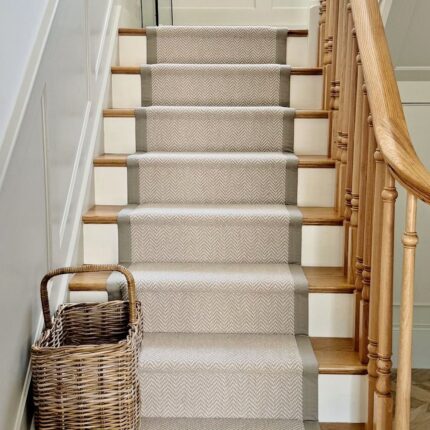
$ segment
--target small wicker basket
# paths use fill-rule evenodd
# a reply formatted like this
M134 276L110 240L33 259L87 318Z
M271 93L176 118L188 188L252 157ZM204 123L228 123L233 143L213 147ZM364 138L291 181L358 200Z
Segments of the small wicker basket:
M140 398L137 368L138 356L143 334L140 303L136 303L135 283L132 274L122 266L112 265L88 265L80 267L61 268L48 273L41 282L41 298L45 327L39 340L33 345L31 353L36 428L43 430L78 430L89 429L138 430L140 426ZM114 301L98 304L83 304L63 305L59 308L51 323L47 287L48 281L55 276L66 274L102 271L117 271L123 273L127 281L129 301Z

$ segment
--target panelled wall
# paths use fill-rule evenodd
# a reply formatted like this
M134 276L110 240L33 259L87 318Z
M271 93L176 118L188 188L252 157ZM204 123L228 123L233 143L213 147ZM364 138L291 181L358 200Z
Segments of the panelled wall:
M40 51L29 53L27 76L35 80L24 95L27 100L21 113L23 120L11 125L17 129L16 137L8 142L7 155L1 159L2 180L0 186L0 267L2 290L0 305L1 358L0 379L0 429L29 429L30 414L26 404L29 379L29 347L41 328L41 313L38 291L40 278L49 268L73 263L79 259L81 225L80 220L81 214L90 204L91 197L87 191L91 183L92 159L99 151L101 143L101 110L109 104L104 95L111 92L106 89L115 46L121 7L113 0L71 0L65 1L51 1L40 21L47 27L40 30L48 35L46 42L34 47ZM15 12L9 16L11 23L25 33L25 22L19 21L28 6L27 2L14 2ZM57 285L51 296L53 307L63 300L66 289L65 281ZM2 43L12 43L5 34ZM0 86L8 85L8 81L1 81Z

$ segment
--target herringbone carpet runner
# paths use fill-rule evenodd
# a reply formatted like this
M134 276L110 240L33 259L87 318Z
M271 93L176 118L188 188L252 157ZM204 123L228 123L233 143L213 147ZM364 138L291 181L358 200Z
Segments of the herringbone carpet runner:
M307 281L301 267L301 242L302 216L297 207L297 158L294 154L294 110L289 108L289 67L285 65L287 30L261 27L164 27L147 29L148 65L142 66L142 108L136 109L136 131L137 153L128 157L128 205L118 216L120 261L131 269L136 279L138 294L144 313L145 336L139 363L142 400L142 430L318 430L317 395L318 368L308 336L308 300ZM121 278L113 273L107 281L111 299L127 295Z

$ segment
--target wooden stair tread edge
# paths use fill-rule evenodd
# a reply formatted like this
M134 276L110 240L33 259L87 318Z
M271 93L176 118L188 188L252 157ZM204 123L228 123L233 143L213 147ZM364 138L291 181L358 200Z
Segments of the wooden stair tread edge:
M323 75L323 69L319 67L291 67L291 76L298 75ZM144 64L141 68L140 66L111 66L111 74L125 74L140 75L142 67L146 66Z
M118 29L118 33L121 37L121 35L126 36L145 36L147 31L146 32L146 28L120 28ZM309 32L308 29L290 29L292 30L288 30L288 36L293 37L307 37Z
M301 207L299 208L303 215L303 225L342 225L343 221L334 208ZM85 224L115 224L117 221L118 214L125 206L117 205L95 205L83 215L82 219Z
M351 293L354 291L354 287L346 282L343 276L339 273L344 271L342 268L311 267L303 267L304 271L309 281L309 293ZM104 272L100 274L94 273L74 275L70 283L70 287L71 291L104 291L106 288L106 281L108 276ZM330 273L332 273L332 278L328 277ZM314 275L309 275L310 272Z
M314 293L325 293L350 294L354 292L355 286L349 283L342 267L303 267L304 272L308 280L309 286L309 292Z
M119 108L114 108L110 109L103 109L103 116L106 118L125 118L123 117L135 118L135 109ZM296 110L295 119L325 119L329 117L329 111L323 110Z
M302 168L335 168L335 161L330 158L326 156L298 155L299 162L298 166ZM128 154L103 154L96 157L93 162L94 166L99 167L127 167L127 162Z
M367 365L362 363L359 358L358 352L354 350L353 338L320 338L312 337L310 338L319 366L319 374L342 374L367 375Z

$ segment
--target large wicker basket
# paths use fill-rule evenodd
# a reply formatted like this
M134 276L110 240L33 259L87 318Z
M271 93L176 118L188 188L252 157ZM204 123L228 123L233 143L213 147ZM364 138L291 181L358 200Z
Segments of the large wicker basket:
M136 302L135 284L131 273L125 268L115 265L87 266L56 269L45 276L41 283L41 297L45 327L40 339L33 345L31 353L36 428L46 430L78 430L90 429L135 430L139 429L140 397L137 370L138 355L143 335L140 304ZM129 301L114 301L98 304L77 304L60 306L51 323L47 289L48 281L55 276L64 274L102 271L119 271L127 278Z

